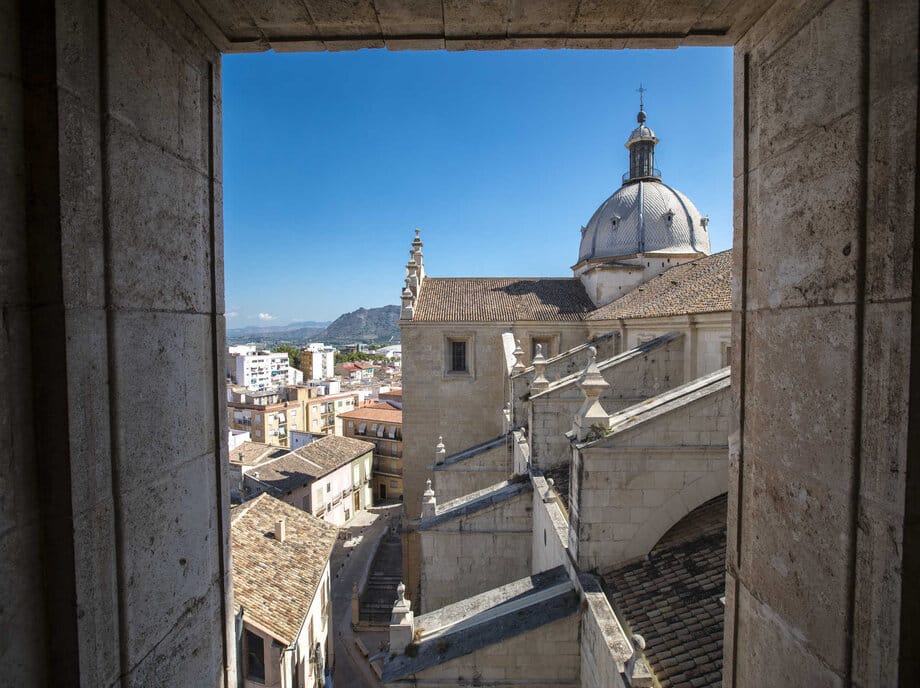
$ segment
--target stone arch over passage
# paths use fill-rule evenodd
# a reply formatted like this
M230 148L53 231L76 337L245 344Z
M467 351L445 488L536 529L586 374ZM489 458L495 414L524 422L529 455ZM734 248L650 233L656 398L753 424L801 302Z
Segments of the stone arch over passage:
M714 470L688 484L679 492L675 494L649 516L624 549L624 560L628 561L648 554L669 530L694 510L712 499L726 493L728 489L727 471L723 467L722 470Z

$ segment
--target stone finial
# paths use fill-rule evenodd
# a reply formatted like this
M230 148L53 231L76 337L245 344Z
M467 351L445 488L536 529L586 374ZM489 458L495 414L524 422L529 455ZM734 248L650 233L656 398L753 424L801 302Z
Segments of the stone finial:
M439 440L436 446L435 457L435 465L443 464L446 457L446 450L445 446L443 442L443 437L439 436Z
M631 639L632 647L632 654L629 659L625 662L624 671L628 680L632 680L636 665L646 646L646 643L642 635L634 634Z
M423 242L420 238L420 229L415 227L414 233L415 231L415 236L412 242L413 249L419 249L423 246Z
M573 426L573 432L579 440L584 440L592 431L593 426L609 427L609 416L599 401L600 395L610 387L599 371L596 362L597 349L592 346L589 350L589 362L577 383L585 395L585 401L575 416Z
M522 348L519 340L516 340L516 347L512 353L515 357L516 361L512 368L512 374L515 375L523 371L525 368L523 361L524 352Z
M426 482L427 488L423 494L422 505L421 518L424 519L432 517L436 515L437 503L435 493L432 487L432 482L430 478Z
M400 318L402 320L412 320L414 313L414 295L407 285L401 295L402 304Z
M397 599L393 605L389 630L390 652L398 654L403 653L408 645L413 642L414 630L414 616L411 610L411 601L405 598L405 585L401 581L397 588Z
M535 372L535 376L531 383L530 388L532 393L540 392L548 388L549 382L545 376L546 360L543 354L543 344L536 344L536 352L532 362Z

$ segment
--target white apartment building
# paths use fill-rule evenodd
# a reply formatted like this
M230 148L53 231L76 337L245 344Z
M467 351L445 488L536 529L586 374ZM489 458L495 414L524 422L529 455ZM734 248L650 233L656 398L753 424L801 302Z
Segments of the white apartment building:
M289 384L289 359L287 353L274 353L266 351L256 351L252 350L235 354L233 350L239 347L231 347L228 352L228 365L230 377L234 383L246 387L251 390L257 390Z
M336 350L334 347L325 345L322 343L313 342L301 351L301 368L309 380L324 380L334 377L334 361Z

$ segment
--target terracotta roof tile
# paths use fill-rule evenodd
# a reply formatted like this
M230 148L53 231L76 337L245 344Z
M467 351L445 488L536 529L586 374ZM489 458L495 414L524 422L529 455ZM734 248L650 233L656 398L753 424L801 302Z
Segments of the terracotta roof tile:
M579 280L568 278L434 278L426 277L422 285L413 317L414 321L433 322L581 321L594 307Z
M338 418L367 420L373 422L378 422L400 424L402 423L402 411L386 405L387 408L362 407L348 412L339 414Z
M320 466L324 469L322 475L326 474L366 453L374 451L375 445L371 443L346 437L334 435L326 435L293 451L298 456Z
M732 307L731 286L732 252L729 250L671 268L609 304L599 308L588 316L587 320L606 320L622 318L641 318L700 313L730 311Z
M299 632L321 580L337 535L337 528L268 495L263 494L233 511L231 527L232 573L235 602L243 607L245 617L283 643L291 644ZM282 543L274 538L275 522L285 520L285 538Z
M616 568L605 576L611 602L634 632L641 634L646 640L645 655L662 688L682 688L692 686L721 687L722 674L723 606L720 599L725 593L726 496L722 495L706 503L689 514L663 536L645 559Z

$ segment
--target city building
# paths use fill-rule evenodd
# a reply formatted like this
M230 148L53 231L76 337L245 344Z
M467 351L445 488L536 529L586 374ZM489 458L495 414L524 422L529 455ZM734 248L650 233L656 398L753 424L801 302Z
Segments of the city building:
M231 347L227 356L228 377L233 384L243 386L251 390L258 390L291 384L295 384L294 380L296 376L290 375L289 356L285 353L274 353L267 351L257 351L251 347Z
M311 399L307 407L308 423L303 429L312 433L331 434L341 435L341 423L338 418L340 413L345 413L356 408L359 402L359 395L354 392L341 392L336 394L331 394Z
M335 357L336 351L335 347L325 345L321 343L311 343L306 347L301 349L300 358L300 368L307 380L328 380L334 376Z
M290 450L257 443L246 443L230 453L230 469L231 491L245 502L260 494L267 493L334 525L344 525L359 511L364 510L373 504L372 482L374 445L368 442L334 435L321 435L295 449Z
M232 573L234 600L242 626L239 642L240 666L245 687L320 688L326 684L333 658L330 570L330 557L337 534L337 528L267 494L263 494L246 503L232 508L231 519Z
M252 440L282 447L289 446L289 433L294 430L306 430L308 423L308 400L315 396L315 391L303 386L275 387L253 391L239 386L227 386L227 403L228 423L231 430L249 431Z
M402 434L402 411L389 403L380 402L362 406L352 411L340 415L343 436L366 440L375 444L373 464L373 493L378 501L401 500L403 495Z
M367 383L373 381L376 369L380 367L368 361L357 361L355 362L347 362L335 365L335 372L336 374L354 382Z

